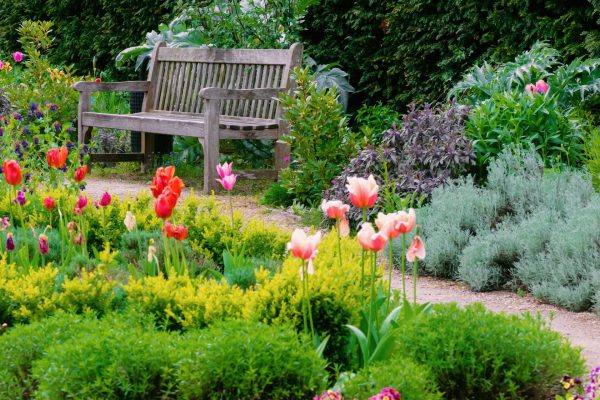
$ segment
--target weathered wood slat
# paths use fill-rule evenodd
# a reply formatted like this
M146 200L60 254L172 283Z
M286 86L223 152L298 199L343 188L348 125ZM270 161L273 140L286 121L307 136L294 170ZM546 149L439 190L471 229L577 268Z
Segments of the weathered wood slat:
M219 49L213 48L209 49L197 48L163 48L158 55L158 61L189 62L203 62L233 64L264 64L269 65L276 64L285 65L289 62L290 54L290 50L262 49Z
M140 92L146 92L150 86L150 82L146 81L137 81L115 82L82 82L76 82L73 87L76 91L83 92L108 91L117 91Z
M238 177L246 179L252 179L273 180L278 180L278 170L236 170L235 173Z

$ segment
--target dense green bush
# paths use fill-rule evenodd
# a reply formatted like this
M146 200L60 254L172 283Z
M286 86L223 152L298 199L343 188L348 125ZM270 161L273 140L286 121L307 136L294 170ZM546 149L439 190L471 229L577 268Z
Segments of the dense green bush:
M600 249L597 244L600 239L600 197L594 191L588 174L572 171L544 171L541 159L533 151L505 151L488 167L488 181L486 186L477 188L471 179L462 179L433 192L431 204L418 211L428 249L428 255L423 268L429 273L463 280L474 290L490 290L507 286L512 288L524 286L540 299L575 310L590 309L599 288L594 285L594 276L599 273Z
M584 364L579 350L570 347L567 340L558 333L550 330L539 317L496 314L486 310L481 304L471 305L462 310L456 304L434 305L434 311L427 317L402 325L398 341L398 354L410 357L430 369L446 399L502 398L507 399L547 399L561 377L568 371L575 376L584 372Z
M400 393L402 400L432 400L441 399L442 395L437 392L435 382L431 373L424 367L407 358L400 357L396 357L391 360L374 364L361 370L344 385L343 390L343 394L346 398L353 399L367 399L373 394L385 387L392 387Z
M204 331L189 334L187 340L197 344L181 362L178 368L179 390L183 399L216 399L231 398L252 400L260 398L279 399L306 399L323 388L325 381L325 363L315 352L312 344L301 340L292 328L286 327L276 327L239 321L219 324Z
M590 99L598 98L600 91L600 58L576 59L568 64L561 64L560 53L544 42L537 42L527 51L517 56L514 61L492 65L487 63L472 68L451 90L448 97L456 97L459 101L472 107L467 124L467 131L470 138L474 140L480 166L485 165L508 145L527 145L532 143L547 165L563 164L579 165L583 157L582 148L584 136L591 129L584 113L584 107ZM539 88L530 89L538 82Z
M365 103L357 111L354 119L354 123L362 137L363 145L370 144L376 146L381 144L383 133L395 125L399 125L402 119L401 115L390 107L379 102L371 107Z
M321 192L329 187L333 178L340 172L344 165L356 151L357 143L356 137L349 128L341 106L337 99L338 95L335 89L325 89L319 90L308 68L298 69L294 73L298 86L293 95L286 94L281 98L281 103L284 108L283 118L287 121L290 127L290 131L283 139L291 144L292 148L291 167L281 172L280 184L292 195L297 202L307 205L317 205L321 200Z
M337 62L349 73L351 84L357 88L356 105L366 98L372 105L377 101L391 102L400 107L414 101L430 101L442 99L446 92L467 68L484 60L507 61L540 40L547 40L569 59L594 51L596 56L600 54L597 15L600 6L596 0L553 1L535 0L524 3L519 0L509 0L501 2L467 2L456 0L441 2L433 0L354 1L333 0L318 3L309 9L302 34L308 52L322 62Z
M584 146L585 156L584 161L589 171L592 176L592 181L596 190L600 192L600 129L594 129L588 136L585 140Z
M167 1L159 0L141 3L129 0L88 0L80 1L68 0L46 1L39 0L29 1L18 0L13 2L0 2L0 24L3 28L0 32L0 48L9 53L20 49L17 42L16 29L23 20L50 20L55 23L56 45L51 52L51 61L58 65L74 64L75 68L83 73L91 73L94 59L98 68L109 71L111 75L115 73L114 60L117 54L124 48L139 44L145 33L164 21L176 8L177 1L171 0Z

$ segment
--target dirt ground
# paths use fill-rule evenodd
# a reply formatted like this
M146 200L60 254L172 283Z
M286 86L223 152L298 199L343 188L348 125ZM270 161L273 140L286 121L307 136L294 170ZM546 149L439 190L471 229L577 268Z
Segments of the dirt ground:
M430 277L421 277L418 281L418 301L422 302L439 303L456 302L460 305L464 305L477 302L483 303L487 308L494 311L518 314L528 312L535 313L539 312L549 323L550 327L569 339L571 343L582 348L589 367L600 366L600 317L593 313L587 312L577 313L539 302L530 295L520 296L512 292L500 291L480 293L474 292L461 283ZM292 229L299 226L299 217L285 210L273 209L258 204L258 199L252 196L233 196L234 208L242 211L248 218L258 216L266 221L274 223L285 229ZM120 197L135 196L139 191L149 191L149 182L133 182L129 180L89 178L86 193L93 198L98 198L105 191ZM395 273L393 279L393 287L401 289L401 279L399 273ZM228 201L226 196L220 195L215 197L220 201ZM412 289L412 281L408 276L407 287ZM187 188L185 193L190 193Z

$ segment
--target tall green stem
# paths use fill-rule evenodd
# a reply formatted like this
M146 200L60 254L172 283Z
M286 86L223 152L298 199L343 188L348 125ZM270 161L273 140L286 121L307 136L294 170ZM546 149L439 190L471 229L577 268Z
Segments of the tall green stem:
M232 200L231 191L228 191L229 203L230 212L231 224L232 228L234 225L233 211L233 207Z
M308 267L304 270L306 271L306 276L305 274L304 279L306 286L306 292L305 290L306 301L310 326L311 333L311 337L314 343L314 341L315 337L311 306L310 301L308 294L309 292L309 280Z
M303 293L302 300L303 315L304 331L307 335L308 333L307 311L306 294L306 286L305 281L307 273L304 262L302 260L302 267L301 265L302 275L302 289Z
M369 312L368 317L367 340L367 347L370 348L369 344L371 340L371 328L373 324L373 313L375 293L374 284L375 280L376 266L376 261L377 253L373 251L372 255L371 272L370 289L370 293ZM367 366L367 360L363 360L364 365Z
M342 267L342 259L341 244L340 219L338 219L340 218L336 219L337 240L338 248L338 252L339 264L340 270Z
M406 235L402 233L402 255L401 264L402 282L403 296L403 300L406 301L407 299L406 289L405 274L405 270L406 254L405 249L406 251Z
M417 278L418 270L417 272L418 266L418 260L416 257L415 260L413 264L413 299L415 306L417 302Z
M393 260L393 252L392 239L390 238L388 242L389 252L388 256L389 258L388 285L389 283L388 295L387 304L388 312L390 306L392 291L392 282Z
M364 278L365 256L365 250L363 247L361 255L361 306L364 307ZM366 221L367 219L367 212L366 208L363 208L363 216L362 221L363 225Z
M19 216L21 223L22 239L23 245L25 249L26 262L28 263L29 261L29 252L28 245L26 237L26 230L22 206L19 204L18 206ZM16 189L13 186L13 191L16 192ZM16 193L15 194L15 199L16 197Z

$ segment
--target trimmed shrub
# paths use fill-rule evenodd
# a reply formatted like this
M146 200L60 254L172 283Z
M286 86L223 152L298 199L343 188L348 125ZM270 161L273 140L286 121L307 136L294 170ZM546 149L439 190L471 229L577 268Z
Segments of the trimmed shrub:
M488 167L488 184L484 187L477 188L470 179L456 181L452 184L434 191L430 205L418 211L418 216L428 248L428 254L423 267L428 273L462 280L475 290L491 290L507 286L511 288L525 285L537 298L574 310L585 310L592 306L598 289L593 283L594 275L600 272L600 247L597 243L600 238L600 196L594 192L589 176L581 171L543 172L543 163L534 151L505 151Z
M326 379L325 362L316 353L312 344L299 338L295 331L289 327L274 327L261 324L237 321L221 323L204 331L189 334L186 340L196 344L181 362L178 368L178 389L183 399L216 399L231 398L252 400L260 398L279 399L305 399L315 392L322 390Z
M567 370L575 376L584 373L584 363L579 349L571 348L567 340L558 333L550 330L540 317L497 314L486 310L482 304L470 305L463 309L454 304L434 305L433 312L426 317L401 325L402 334L398 339L398 353L411 358L429 368L447 399L499 398L510 399L547 399L552 395L558 381Z
M392 387L400 393L402 400L433 400L442 399L442 395L436 389L435 382L431 373L424 367L407 358L400 357L396 357L391 360L384 362L373 364L361 370L344 385L343 390L343 394L346 398L353 399L366 399L379 391L385 387Z

